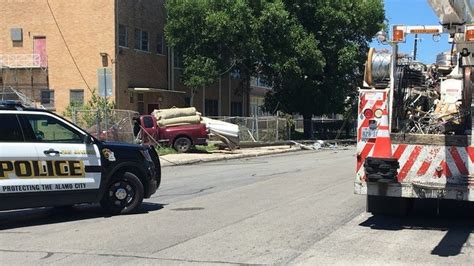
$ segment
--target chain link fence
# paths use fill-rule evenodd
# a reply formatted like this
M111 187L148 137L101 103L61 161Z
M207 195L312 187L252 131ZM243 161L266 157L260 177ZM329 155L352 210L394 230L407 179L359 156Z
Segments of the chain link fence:
M133 132L133 118L139 116L138 112L127 110L118 110L114 109L106 112L103 110L72 110L72 122L78 125L92 135L102 140L130 143L135 143L135 138Z
M240 141L257 141L270 142L275 141L290 140L290 124L288 119L275 116L265 116L259 117L255 116L253 117L211 117L211 118L235 124L239 126Z
M319 139L323 140L332 139L351 139L355 138L357 133L356 130L357 121L341 118L311 118L312 133L313 139ZM298 117L293 120L294 122L294 131L303 134L304 130L304 120L302 117Z
M92 135L102 140L123 142L130 143L135 143L136 139L133 133L134 123L133 118L139 116L138 112L127 110L111 110L106 113L102 110L78 110L72 110L72 121ZM303 128L303 118L296 117L262 116L256 116L252 117L209 117L211 118L235 124L239 126L240 141L250 141L271 142L291 140L300 138L297 132L302 136ZM312 118L313 139L339 139L352 138L356 135L355 124L351 121L346 121L339 119L318 119Z

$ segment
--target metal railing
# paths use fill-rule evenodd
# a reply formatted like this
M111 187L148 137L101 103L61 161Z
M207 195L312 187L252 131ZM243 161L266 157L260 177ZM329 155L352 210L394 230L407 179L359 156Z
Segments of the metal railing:
M40 68L47 67L47 57L43 55L37 54L0 54L0 67L3 68Z
M5 86L2 88L0 88L0 100L10 100L19 101L25 106L38 108L45 109L44 105L40 105L20 91L15 89L11 86Z

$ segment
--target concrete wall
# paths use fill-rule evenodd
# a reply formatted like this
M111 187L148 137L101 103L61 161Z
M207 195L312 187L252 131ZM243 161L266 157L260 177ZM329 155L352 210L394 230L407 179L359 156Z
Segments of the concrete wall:
M60 112L69 104L69 89L83 89L86 98L90 97L90 89L97 88L97 77L96 72L97 68L102 67L102 60L99 54L103 52L113 56L115 52L114 38L114 1L105 1L87 0L75 1L49 0L52 14L46 0L0 0L0 14L2 14L2 23L0 23L0 54L33 54L33 36L46 36L46 49L48 56L48 81L50 89L55 90L55 109ZM13 43L10 38L10 29L16 27L23 29L23 43ZM65 40L69 47L70 53L66 47ZM55 23L52 13L54 14L57 24ZM61 36L59 28L63 34L64 40ZM72 58L76 60L76 66Z

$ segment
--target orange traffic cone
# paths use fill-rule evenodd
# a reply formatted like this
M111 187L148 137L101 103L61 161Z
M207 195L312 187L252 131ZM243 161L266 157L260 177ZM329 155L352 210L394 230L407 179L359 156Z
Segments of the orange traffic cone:
M388 121L388 115L385 109L383 113L380 124L379 124L377 129L378 129L374 147L374 149L373 153L371 157L375 158L379 158L392 159L392 144L391 142Z

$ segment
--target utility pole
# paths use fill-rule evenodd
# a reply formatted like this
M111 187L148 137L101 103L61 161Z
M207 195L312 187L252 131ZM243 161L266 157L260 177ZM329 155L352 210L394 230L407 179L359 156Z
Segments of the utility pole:
M415 34L414 41L414 49L413 56L413 60L416 61L417 51L417 50L418 34Z

